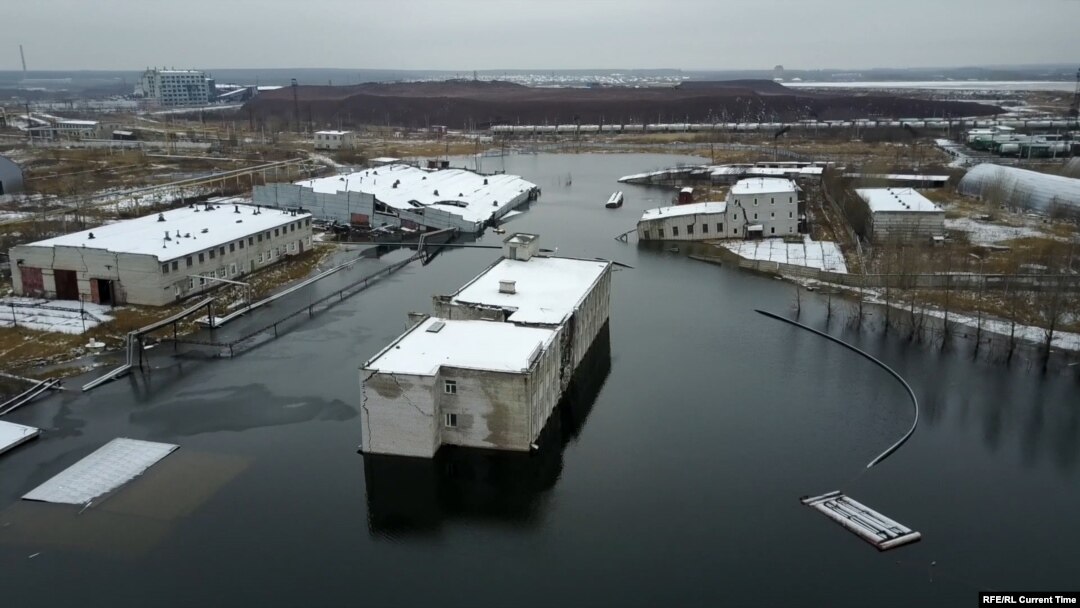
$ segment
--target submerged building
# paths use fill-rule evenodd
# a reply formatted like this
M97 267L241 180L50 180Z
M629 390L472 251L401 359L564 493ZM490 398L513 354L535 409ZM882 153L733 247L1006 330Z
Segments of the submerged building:
M263 209L247 205L208 202L123 221L14 247L10 251L14 293L24 296L66 300L80 300L104 304L164 305L217 286L217 279L234 279L267 266L286 256L299 254L311 248L311 215L303 213Z
M293 184L270 184L253 188L254 203L281 208L302 208L313 213L315 217L350 224L376 227L395 226L411 229L433 229L456 228L462 232L472 234L481 232L486 226L537 195L539 191L536 185L518 176L505 174L485 175L462 169L425 170L405 164L391 164L349 174L304 180Z
M784 178L751 178L741 180L732 186L725 201L696 203L650 209L645 211L639 221L637 231L640 240L684 240L697 241L714 239L776 237L797 234L800 225L799 188L792 180Z
M435 316L423 318L361 368L363 452L432 458L441 445L524 451L533 445L590 347L606 326L609 315L611 262L539 256L537 235L515 234L504 240L504 257L453 294L434 298Z

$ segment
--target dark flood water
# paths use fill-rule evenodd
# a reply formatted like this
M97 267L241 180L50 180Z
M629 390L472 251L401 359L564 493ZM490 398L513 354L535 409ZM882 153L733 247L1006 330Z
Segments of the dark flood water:
M664 203L671 193L615 184L616 177L692 159L642 155L538 156L485 160L485 168L519 173L544 188L541 200L507 227L541 233L542 245L569 256L612 258L635 267L614 275L611 320L571 395L553 418L537 454L507 455L446 450L432 463L359 456L358 367L404 329L406 311L430 311L430 296L457 288L495 258L495 250L447 250L427 266L413 265L269 343L231 360L172 359L158 352L153 373L125 378L84 395L73 391L33 404L4 419L45 428L41 439L0 457L0 606L509 606L662 606L666 605L975 606L979 590L1064 590L1080 588L1080 473L1080 393L1076 377L1023 365L1001 366L872 331L855 333L834 320L830 329L889 363L912 384L924 408L920 428L904 447L869 472L864 465L909 428L912 410L904 392L885 372L833 343L752 312L754 308L791 311L791 284L686 259L685 254L611 238L633 227L641 209ZM85 510L18 500L19 496L116 436L179 443L181 449L117 494ZM797 501L799 497L838 489L923 533L922 542L883 554ZM824 304L815 296L803 302L802 321L825 328ZM626 206L612 212L602 206L614 189L626 191Z

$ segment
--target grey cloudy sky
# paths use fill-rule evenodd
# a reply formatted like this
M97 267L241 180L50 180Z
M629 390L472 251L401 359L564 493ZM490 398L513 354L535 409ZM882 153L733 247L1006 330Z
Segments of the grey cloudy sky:
M632 68L665 67L696 69L770 68L778 62L790 68L852 68L1080 62L1080 38L1074 29L1080 21L1080 0L567 0L6 0L0 69L19 69L17 44L25 44L30 69L141 69L149 65L204 68L245 67L321 67L421 69L580 68Z

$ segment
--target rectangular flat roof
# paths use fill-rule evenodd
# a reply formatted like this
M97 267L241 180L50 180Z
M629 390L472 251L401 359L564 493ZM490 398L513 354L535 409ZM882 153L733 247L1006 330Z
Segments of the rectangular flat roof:
M770 177L754 177L740 180L731 187L731 194L760 194L769 193L792 192L797 191L797 186L790 179Z
M0 454L36 437L41 433L39 428L0 421Z
M931 175L909 174L891 174L869 173L856 173L844 173L843 178L862 178L906 181L948 181L950 176L946 175Z
M292 214L286 210L263 208L256 215L257 207L249 205L211 204L212 211L205 211L206 203L190 206L105 225L28 244L32 247L71 246L106 250L116 253L151 255L162 261L176 259L254 234L267 231L310 216L306 213ZM171 240L163 240L167 232ZM165 219L159 222L159 216Z
M726 212L727 202L702 202L696 203L648 209L644 211L641 220L653 220L668 217L682 216L700 214L722 214Z
M924 196L911 188L865 188L856 189L856 193L866 202L872 213L883 212L942 212L942 209Z
M404 164L391 164L348 174L305 180L295 183L321 193L358 192L373 194L378 201L397 209L412 210L429 206L460 216L469 221L475 222L487 220L495 209L536 186L516 175L483 175L460 169L428 171Z
M351 131L331 130L324 130L322 131L316 131L315 134L336 135L342 135L346 134L351 133Z
M178 445L122 438L118 438L111 441L21 497L26 500L68 504L85 504L119 487L140 475L147 469L177 449Z
M365 364L363 369L383 372L427 376L435 375L442 365L463 368L503 372L520 372L528 369L538 352L552 341L556 332L551 329L518 326L514 324L488 321L463 321L429 318L407 332ZM442 323L438 331L428 331L435 328Z
M558 324L562 322L588 294L592 286L609 266L610 262L561 258L533 257L526 261L502 259L451 296L451 301L455 303L484 305L513 310L507 320L516 323ZM515 293L511 294L499 292L500 281L515 281Z

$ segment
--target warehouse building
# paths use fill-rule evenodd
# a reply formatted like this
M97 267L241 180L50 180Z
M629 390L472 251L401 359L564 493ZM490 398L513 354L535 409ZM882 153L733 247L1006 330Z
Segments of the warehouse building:
M982 199L994 199L1001 204L1009 207L1029 209L1045 213L1061 213L1080 217L1080 179L1044 173L1013 167L984 163L973 167L958 183L957 188L960 193ZM1065 166L1080 171L1080 164L1074 164L1075 159Z
M534 199L539 193L537 186L517 176L503 174L485 175L462 169L426 170L403 164L391 164L349 174L305 180L292 184L271 184L254 187L253 198L255 203L278 208L304 208L318 218L356 225L380 226L398 226L416 230L454 228L464 233L474 234L526 201Z
M247 205L206 203L123 221L11 248L10 254L14 292L21 295L66 300L81 300L104 304L164 305L217 286L220 279L234 280L271 264L286 256L299 254L311 248L311 216L303 213L263 209Z
M929 243L933 237L944 235L944 211L930 200L911 188L867 188L854 190L865 203L869 212L865 231L868 238L877 242L917 243L922 242Z
M800 219L798 187L792 180L784 178L750 178L741 180L731 187L726 201L695 203L646 210L639 221L637 231L640 240L682 240L697 241L713 239L779 237L798 233Z
M22 192L24 188L23 172L19 165L7 157L0 155L0 196L14 194Z
M434 297L433 305L436 316L456 320L485 320L511 323L523 326L555 329L563 356L560 367L560 389L565 390L596 337L608 321L611 277L611 262L539 256L539 236L531 234L517 233L504 238L503 257L453 294Z
M538 236L518 233L504 240L504 257L453 294L434 298L435 316L422 319L362 367L363 452L431 458L442 444L519 451L526 451L535 443L576 370L599 335L605 335L609 313L611 262L538 257Z

